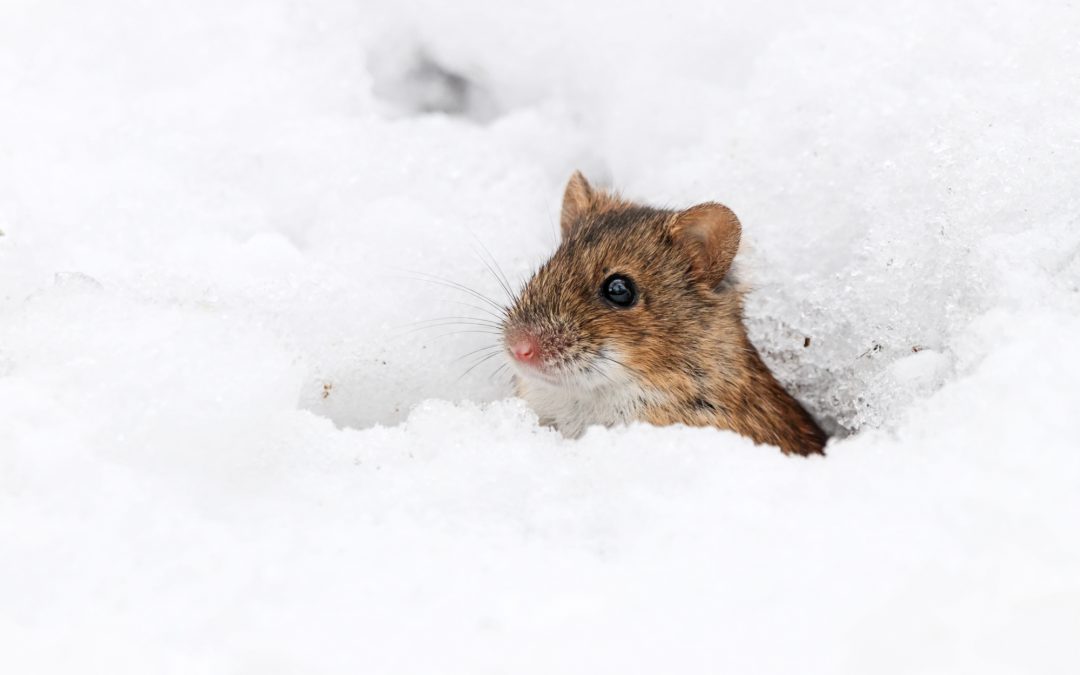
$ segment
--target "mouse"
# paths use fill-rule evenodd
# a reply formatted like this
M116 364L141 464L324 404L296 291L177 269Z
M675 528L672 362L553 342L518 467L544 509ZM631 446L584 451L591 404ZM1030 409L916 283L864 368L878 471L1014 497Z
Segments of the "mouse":
M741 240L741 223L730 208L711 201L682 210L655 208L624 199L616 192L593 187L580 172L574 172L565 188L560 216L560 241L556 249L523 286L501 323L501 345L513 369L515 391L538 414L539 422L575 439L591 425L613 426L637 422L727 429L795 456L824 454L827 436L804 407L776 379L749 338L743 319L742 292L731 271Z

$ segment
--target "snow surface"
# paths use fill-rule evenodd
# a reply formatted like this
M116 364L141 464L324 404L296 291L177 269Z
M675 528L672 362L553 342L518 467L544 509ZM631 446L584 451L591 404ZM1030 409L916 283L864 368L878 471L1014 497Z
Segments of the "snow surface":
M1080 5L1065 2L775 3L456 2L9 0L0 6L0 668L6 673L1074 673L1080 670ZM487 256L518 281L554 248L560 190L573 168L644 201L678 206L719 198L741 215L751 334L777 373L837 435L826 459L799 460L717 429L600 428L573 442L540 427L488 361L462 375L493 336L431 319L477 314L475 298L424 280L429 273L498 297Z

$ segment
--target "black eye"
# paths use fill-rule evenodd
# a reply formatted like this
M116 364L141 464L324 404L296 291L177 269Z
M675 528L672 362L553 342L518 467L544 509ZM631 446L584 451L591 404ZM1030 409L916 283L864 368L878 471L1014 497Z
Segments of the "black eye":
M609 302L619 307L629 307L634 304L637 298L637 291L631 279L623 275L616 274L608 277L603 283L601 289L601 295Z

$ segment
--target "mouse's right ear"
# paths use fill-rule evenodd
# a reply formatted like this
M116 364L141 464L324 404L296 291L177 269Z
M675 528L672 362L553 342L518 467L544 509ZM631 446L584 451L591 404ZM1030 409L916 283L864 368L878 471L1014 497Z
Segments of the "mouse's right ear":
M722 204L710 202L698 205L677 214L671 224L670 230L675 241L687 248L693 260L693 270L697 277L714 288L721 283L729 270L738 250L741 237L741 224L733 212Z
M580 171L575 171L570 178L565 189L562 206L560 226L563 240L567 239L575 227L579 224L583 217L592 207L595 195L594 191Z

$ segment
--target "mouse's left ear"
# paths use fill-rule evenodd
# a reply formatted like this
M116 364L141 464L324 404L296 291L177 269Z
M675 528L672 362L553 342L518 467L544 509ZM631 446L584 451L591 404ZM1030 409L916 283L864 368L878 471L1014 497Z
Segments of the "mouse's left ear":
M709 202L698 205L677 214L671 224L670 229L673 238L688 249L694 261L694 271L700 279L712 287L718 286L729 270L738 250L741 236L741 223L730 209L718 203Z
M591 210L595 197L595 192L580 171L575 171L570 178L564 192L560 222L561 233L564 240L568 238L573 230L580 222L586 213Z

